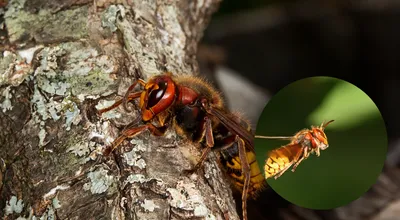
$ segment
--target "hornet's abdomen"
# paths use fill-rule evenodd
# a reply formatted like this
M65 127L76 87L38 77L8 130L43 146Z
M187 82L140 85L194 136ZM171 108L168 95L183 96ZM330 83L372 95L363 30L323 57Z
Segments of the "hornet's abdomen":
M232 178L235 188L241 191L243 188L244 180L244 176L242 173L242 164L239 157L239 153L238 148L235 143L232 147L225 149L221 151L221 162L224 167L227 171L228 175ZM247 151L246 154L247 159L250 166L250 182L248 192L250 198L256 198L259 191L261 191L265 186L265 180L261 172L259 165L256 160L255 154L251 151Z
M265 171L265 178L268 178L274 176L289 166L291 166L299 152L301 153L302 152L301 145L299 144L293 144L291 145L287 145L287 146L276 149L269 152L267 160L266 160L264 169Z

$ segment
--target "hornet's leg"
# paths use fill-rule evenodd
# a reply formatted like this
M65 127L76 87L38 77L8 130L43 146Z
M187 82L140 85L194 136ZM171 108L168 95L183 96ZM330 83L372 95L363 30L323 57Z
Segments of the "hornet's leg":
M320 155L320 148L318 146L315 151L316 152L316 156L319 157Z
M242 167L242 173L244 176L244 180L242 194L242 210L243 220L247 220L247 198L250 181L250 177L251 173L250 166L248 161L246 152L245 143L239 136L236 136L236 140L235 140L238 145L239 152L239 156L241 161Z
M136 81L128 88L128 89L124 96L124 98L115 102L112 106L99 110L98 113L100 115L103 113L107 112L117 107L121 104L123 103L125 111L126 109L127 111L126 103L140 97L141 93L142 92L136 92L132 94L130 94L131 92L137 84L138 83L142 85L143 87L147 83L140 79Z
M293 167L292 170L292 172L295 172L296 169L299 164L305 159L309 156L309 152L307 147L304 147L303 154L303 155L299 160L298 157L296 161L295 159L296 162Z
M121 132L123 133L116 139L115 139L110 147L106 148L103 154L107 156L119 146L125 139L134 137L148 129L153 135L158 136L162 136L165 132L167 128L166 126L161 127L157 127L150 123L141 126L128 128L127 128Z
M141 79L139 79L130 86L125 94L124 98L122 100L124 109L129 112L131 110L129 109L128 109L126 104L130 101L131 101L130 96L131 91L132 91L137 84L138 83L142 85L143 86L147 85L146 84L146 82ZM140 97L140 93L142 92L136 92L139 93L138 96L139 97ZM135 92L134 94L136 94Z
M128 102L133 100L139 97L140 97L141 93L142 92L138 92L131 94L127 96L126 101L125 98L117 101L112 105L106 108L98 110L98 114L100 115L104 113L114 109L124 102Z
M237 144L239 153L239 157L242 170L241 171L244 177L243 181L242 198L242 210L243 220L247 220L247 201L248 191L250 183L251 177L251 168L248 160L244 141L240 137L236 135L226 137L227 138L223 139L224 145L215 149L215 150L219 151L224 150L231 147L235 144Z
M203 150L202 155L199 161L192 170L188 170L187 172L189 173L193 173L197 171L203 164L214 145L214 141L212 127L211 120L207 117L205 117L204 120L205 127L204 128L205 130L204 135L206 146L207 147Z
M283 175L283 173L284 173L292 166L294 162L290 163L289 163L284 169L277 173L274 177L274 179L276 179Z
M299 159L303 153L303 149L297 152L297 153L290 164L289 164L281 171L274 176L274 179L276 179L283 175L283 173L287 171L292 165L299 161ZM301 161L303 159L300 159L300 163ZM294 173L293 169L295 169L294 167L292 170Z

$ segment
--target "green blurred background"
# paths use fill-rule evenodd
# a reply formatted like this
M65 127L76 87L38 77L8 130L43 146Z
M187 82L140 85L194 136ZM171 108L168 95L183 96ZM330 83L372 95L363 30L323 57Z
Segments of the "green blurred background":
M321 151L321 156L312 155L301 163L293 174L290 169L277 179L271 178L267 180L268 184L281 196L290 202L302 207L316 209L330 209L345 205L363 195L376 181L382 170L387 151L387 137L385 125L379 110L370 98L362 91L355 86L345 81L330 77L311 77L294 82L282 89L270 100L260 116L255 134L273 136L290 136L304 128L309 128L313 125L318 127L322 121L334 119L335 121L327 126L326 130L329 146L325 151ZM255 139L255 147L258 161L262 170L268 151L275 149L288 143L287 141Z

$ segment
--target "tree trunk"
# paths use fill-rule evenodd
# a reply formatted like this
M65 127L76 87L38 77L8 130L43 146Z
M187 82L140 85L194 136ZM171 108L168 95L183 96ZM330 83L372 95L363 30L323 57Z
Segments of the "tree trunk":
M200 147L181 139L171 130L163 137L153 137L147 132L131 140L125 142L108 158L96 156L118 136L123 127L138 119L139 112L135 110L129 112L120 107L100 117L96 116L95 110L112 104L113 100L120 98L138 75L145 80L151 76L167 71L177 74L198 74L198 66L196 61L197 45L212 14L218 8L219 0L189 1L135 1L131 0L111 1L70 0L64 1L38 0L32 1L13 0L0 3L0 17L0 38L2 54L0 60L0 214L3 219L42 217L50 219L238 219L229 184L217 164L215 155L211 154L204 166L203 172L189 176L182 174L183 170L192 168L200 155Z

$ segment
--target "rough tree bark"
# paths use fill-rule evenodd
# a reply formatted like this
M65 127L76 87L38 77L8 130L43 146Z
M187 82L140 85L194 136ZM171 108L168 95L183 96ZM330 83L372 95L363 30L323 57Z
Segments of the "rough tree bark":
M0 13L1 42L0 71L0 219L30 219L34 217L44 219L222 219L238 219L228 182L218 167L213 153L205 164L204 172L187 176L182 174L182 170L191 168L200 155L200 147L180 139L171 129L165 137L157 138L146 133L126 142L109 158L95 156L117 136L123 127L137 119L139 113L135 110L128 112L119 108L99 118L94 113L94 109L110 105L112 101L122 96L137 74L145 78L168 71L178 74L198 74L196 58L197 45L212 14L217 10L220 0L188 1L136 1L132 0L110 1L71 0L63 1L41 0L28 1L22 0L13 0L1 4Z

